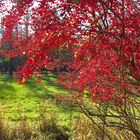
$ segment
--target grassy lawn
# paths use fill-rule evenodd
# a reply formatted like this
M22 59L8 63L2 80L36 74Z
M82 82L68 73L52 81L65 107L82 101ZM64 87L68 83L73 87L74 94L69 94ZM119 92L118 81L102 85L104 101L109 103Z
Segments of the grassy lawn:
M22 85L17 83L15 80L9 80L7 76L1 75L0 78L0 104L3 115L5 116L8 121L13 123L19 121L21 117L26 117L29 121L34 122L38 121L40 110L45 107L46 113L48 115L53 114L51 113L56 113L58 122L63 126L68 127L72 120L72 119L76 118L76 117L78 113L75 111L70 111L70 109L69 105L65 105L59 104L55 102L54 97L57 95L68 95L68 92L61 86L56 83L56 78L53 74L48 74L48 75L44 77L41 83L37 84L34 81L34 79L30 79L27 83Z
M5 116L6 122L10 122L11 126L17 126L6 133L17 131L16 132L17 134L21 132L25 135L31 132L27 129L16 129L20 126L24 127L24 121L21 119L24 118L29 122L27 126L33 127L33 131L36 135L38 140L51 140L48 136L48 132L55 135L55 133L47 129L47 134L48 139L46 139L46 134L44 139L44 133L40 130L45 130L46 127L56 129L59 134L67 134L70 136L74 136L80 137L80 139L86 138L90 133L91 139L96 139L97 135L101 136L102 131L99 129L82 114L77 111L78 109L77 105L70 107L70 104L63 104L59 102L56 102L55 97L58 95L68 96L70 94L63 87L58 84L55 75L49 74L45 76L44 75L41 83L37 84L34 82L34 78L30 79L26 84L18 84L14 79L10 80L6 75L0 75L0 126L2 121L1 116ZM86 106L91 112L95 113L102 113L102 107L100 111L95 107L95 103L91 102L88 97L88 92L85 91L85 96L84 101ZM55 119L57 119L57 123L60 127L60 131L55 125L50 125L52 127L49 127L49 123L48 123L41 129L39 124L45 124L45 119L49 120L51 116ZM113 138L116 134L117 128L113 129L110 127L105 129L111 134L110 137ZM119 122L120 120L116 118L111 118L113 119L108 118L108 121ZM122 140L125 140L126 131L121 131ZM96 123L100 122L99 118L93 118ZM45 118L41 119L41 115L43 113L45 114ZM5 128L3 132L0 128L0 136L6 130ZM73 126L74 119L77 122ZM117 136L118 140L121 138ZM131 134L130 137L134 137ZM15 136L20 136L19 134ZM116 112L112 112L113 114ZM80 114L80 119L79 117ZM20 124L22 125L17 125ZM4 127L5 123L3 126ZM1 140L1 136L0 139Z

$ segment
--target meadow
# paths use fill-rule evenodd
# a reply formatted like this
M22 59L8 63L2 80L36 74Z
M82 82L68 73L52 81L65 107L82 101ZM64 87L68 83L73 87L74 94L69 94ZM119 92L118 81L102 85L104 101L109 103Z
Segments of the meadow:
M71 96L69 92L61 85L57 82L57 78L53 73L49 73L43 76L41 83L36 83L34 78L29 79L25 84L19 84L17 80L13 78L12 79L5 75L0 75L0 140L67 140L71 139L76 140L83 140L92 139L90 140L102 139L102 136L106 140L125 140L129 139L136 140L132 133L124 130L119 130L115 128L110 127L105 129L106 136L103 136L102 124L99 123L102 122L102 118L94 116L93 117L94 120L90 121L86 116L80 109L77 103L71 104L70 96ZM102 110L98 110L94 103L89 100L88 96L88 92L85 91L84 103L91 113L99 113L103 114ZM118 118L114 118L112 119L108 118L107 121L112 121L118 123L120 119ZM61 100L60 96L61 97L69 97L63 99L69 99L67 100ZM97 125L96 127L96 123L100 124L101 130ZM102 109L106 107L104 105ZM115 133L118 131L118 134ZM116 114L115 112L112 113Z
M69 94L67 90L62 86L57 83L56 77L52 74L48 74L47 76L43 76L41 83L37 84L34 79L34 78L30 79L24 84L20 84L14 79L10 79L9 77L5 75L1 75L0 78L0 111L5 120L11 125L15 126L19 124L22 118L26 119L27 122L31 124L37 124L41 123L39 121L42 113L45 114L45 118L50 119L51 119L51 117L56 120L59 126L65 131L69 131L71 128L71 123L80 113L78 112L78 108L77 106L73 107L71 107L69 102L68 102L64 104L56 101L55 97L60 95L63 96L69 96Z

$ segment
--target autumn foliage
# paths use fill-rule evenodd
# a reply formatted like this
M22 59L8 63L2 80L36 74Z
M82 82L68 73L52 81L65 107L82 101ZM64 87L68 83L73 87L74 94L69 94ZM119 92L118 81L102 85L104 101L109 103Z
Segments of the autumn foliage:
M29 0L24 1L22 0L11 0L12 7L9 11L4 2L0 4L2 12L7 11L7 16L3 17L2 22L4 30L2 38L2 44L6 43L10 44L10 50L2 49L0 53L8 57L14 57L18 56L22 57L26 57L26 62L24 66L18 69L19 73L18 77L22 83L24 82L33 75L34 72L40 72L41 68L44 67L51 70L59 66L63 67L66 66L67 71L63 73L60 73L60 77L59 81L67 88L73 90L78 90L82 95L86 89L89 93L90 97L93 101L100 101L104 102L112 100L114 102L118 104L122 104L128 96L140 96L139 92L140 64L140 6L138 1L126 0L75 0L39 0L36 2ZM61 53L65 50L66 54L71 54L67 60ZM54 56L52 52L57 50L58 57Z

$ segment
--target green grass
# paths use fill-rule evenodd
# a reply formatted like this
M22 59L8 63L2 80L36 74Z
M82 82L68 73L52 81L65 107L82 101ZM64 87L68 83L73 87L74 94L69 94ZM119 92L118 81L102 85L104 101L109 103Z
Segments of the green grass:
M2 111L4 115L9 122L18 122L22 116L26 117L29 121L34 122L38 121L39 117L40 109L42 108L42 104L44 104L47 114L48 116L51 112L55 112L57 114L58 118L57 118L59 123L63 126L64 126L68 127L71 121L71 119L73 119L77 116L77 112L73 111L70 111L70 109L69 105L56 104L53 98L57 95L68 95L68 92L61 86L56 82L56 77L51 74L46 75L48 76L44 76L42 82L38 84L35 83L33 78L28 81L27 83L22 85L15 81L16 80L11 80L7 77L3 75L0 76L0 105L2 109Z

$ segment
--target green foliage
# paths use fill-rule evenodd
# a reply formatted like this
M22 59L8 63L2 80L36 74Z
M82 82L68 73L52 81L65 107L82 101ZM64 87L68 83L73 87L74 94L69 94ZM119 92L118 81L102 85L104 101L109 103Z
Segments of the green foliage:
M75 2L76 4L79 3L79 0L74 0L74 4Z

